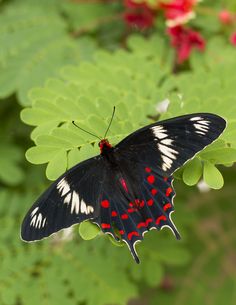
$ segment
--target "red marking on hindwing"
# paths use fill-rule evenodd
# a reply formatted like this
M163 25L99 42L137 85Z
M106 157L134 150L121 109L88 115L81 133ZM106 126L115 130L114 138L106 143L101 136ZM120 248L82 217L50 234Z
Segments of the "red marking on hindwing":
M107 229L111 228L111 225L106 223L102 223L101 226L103 229Z
M126 182L122 177L120 180L120 182L125 191L128 193L128 188Z
M166 196L168 197L173 191L171 187L168 187L166 190Z
M170 203L168 203L163 206L164 211L165 211L170 208L172 207Z
M155 177L153 175L149 175L147 178L147 181L151 184L153 184L155 181Z
M137 208L141 208L144 207L145 203L144 204L144 200L135 199L135 205Z
M130 207L133 207L133 203L131 201L129 204Z
M164 177L163 180L166 182L168 179L168 177Z
M111 214L112 217L116 217L118 215L116 211L112 211Z
M156 195L158 191L157 189L152 189L151 191L152 195Z
M153 199L149 199L147 202L148 206L152 206L154 202L154 200Z
M153 221L152 218L148 218L148 220L147 218L145 222L140 222L137 226L138 229L142 227L147 227L149 223Z
M128 219L128 215L126 214L122 214L121 217L121 219Z
M134 208L131 208L127 209L128 214L129 213L132 213L136 211Z
M133 236L139 236L139 233L137 231L133 231L129 233L128 234L128 239L131 240Z
M109 208L110 205L108 200L104 200L101 202L101 206L104 208Z
M151 168L147 167L146 166L145 170L148 174L149 173L151 172Z
M124 230L119 230L119 233L122 235L125 233Z
M159 225L161 220L166 221L167 220L166 216L163 215L159 216L156 220L156 224Z

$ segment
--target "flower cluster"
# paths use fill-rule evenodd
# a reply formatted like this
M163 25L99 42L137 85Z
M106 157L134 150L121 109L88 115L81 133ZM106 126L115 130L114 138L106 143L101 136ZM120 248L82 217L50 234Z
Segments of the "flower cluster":
M162 12L165 18L167 27L168 27L167 33L170 37L171 45L176 49L177 57L177 62L180 64L189 58L191 52L195 47L199 50L204 50L205 44L204 40L201 35L197 32L187 28L183 25L196 16L194 10L198 0L173 0L167 3L166 1L156 1L156 5L150 5L148 1L142 0L143 1L131 0L125 0L124 3L126 9L124 15L124 19L126 23L130 26L135 26L144 29L149 28L153 26L157 14Z
M153 1L145 0L124 0L125 11L124 14L124 20L128 26L136 27L142 29L147 29L153 27L155 23L155 19L163 15L164 17L167 28L166 32L170 40L170 44L176 51L176 60L178 64L182 64L184 61L188 60L191 54L192 50L196 49L203 52L205 48L205 41L200 33L190 27L185 25L196 16L195 9L200 0L172 0L168 1L160 0ZM226 10L222 10L218 17L223 26L231 26L236 23L236 15ZM231 43L236 46L236 32L232 32L230 38Z

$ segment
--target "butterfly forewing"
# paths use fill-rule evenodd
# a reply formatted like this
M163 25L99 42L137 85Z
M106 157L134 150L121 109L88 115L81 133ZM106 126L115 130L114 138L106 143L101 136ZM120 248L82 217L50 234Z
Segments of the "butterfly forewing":
M143 239L144 233L151 229L161 229L168 226L179 240L180 236L171 219L171 214L174 210L173 199L175 194L172 184L172 173L201 150L218 138L225 128L226 122L220 117L206 112L178 117L152 124L138 130L127 137L113 148L106 139L101 141L101 154L77 165L60 177L36 202L25 217L22 226L22 239L29 241L38 240L62 229L87 219L99 225L103 232L111 235L116 239L121 238L128 246L135 260L139 262L135 248L135 244Z
M195 114L182 116L155 123L138 130L126 138L117 145L117 147L121 154L125 154L133 158L138 162L145 164L150 164L154 166L156 170L162 175L168 176L190 159L194 157L194 155L218 138L225 128L226 124L224 119L216 115L205 113L199 113Z
M55 181L49 188L34 204L25 217L22 225L21 234L22 239L26 241L32 241L39 240L50 235L55 232L68 227L76 223L79 223L84 220L94 218L99 213L98 206L98 199L101 191L104 174L101 157L96 157L83 162L75 166Z

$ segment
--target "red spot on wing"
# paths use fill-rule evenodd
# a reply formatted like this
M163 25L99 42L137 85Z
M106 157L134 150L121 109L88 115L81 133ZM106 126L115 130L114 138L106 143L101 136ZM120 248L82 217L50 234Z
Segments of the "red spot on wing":
M112 211L111 214L112 217L116 217L118 215L116 211Z
M125 233L124 230L119 230L119 233L122 235Z
M107 229L111 228L111 225L106 223L102 223L101 226L103 229Z
M126 214L122 214L121 217L121 219L128 219L128 215Z
M152 206L154 202L154 200L153 199L149 199L147 202L148 206Z
M145 206L143 205L145 205L144 200L135 199L135 203L134 203L137 208L141 208Z
M170 203L168 203L163 206L164 211L165 211L172 207Z
M168 180L168 177L164 177L163 180L166 181Z
M148 220L147 218L145 222L140 222L137 226L138 229L142 227L147 227L149 223L153 221L152 218L148 218Z
M147 178L147 181L151 184L153 184L155 181L155 177L153 175L149 175Z
M133 207L133 203L131 201L129 204L130 207Z
M166 216L163 215L159 216L156 220L156 224L159 225L161 220L166 221L167 220Z
M151 172L151 168L147 167L145 169L146 172L150 173Z
M131 208L127 209L128 214L129 213L132 213L136 211L135 209Z
M151 191L152 195L156 195L158 191L157 189L152 189Z
M120 180L120 182L125 191L128 193L128 188L126 182L122 177Z
M137 231L133 231L129 233L128 234L128 239L131 240L133 236L139 236L139 233Z
M166 196L168 197L173 191L171 187L168 187L166 190Z
M109 208L110 205L108 200L104 200L101 202L101 206L104 208Z
M152 223L153 219L152 218L148 218L146 221L147 226L151 221Z

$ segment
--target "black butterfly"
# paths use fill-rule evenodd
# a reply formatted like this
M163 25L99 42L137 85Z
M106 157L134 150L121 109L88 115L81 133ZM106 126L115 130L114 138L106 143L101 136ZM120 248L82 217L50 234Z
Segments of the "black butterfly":
M23 221L21 235L23 240L28 241L39 240L53 233L88 219L99 226L104 233L110 234L117 240L121 239L127 244L137 264L139 261L135 248L136 242L142 240L145 232L154 228L159 230L168 226L179 240L180 236L171 219L171 214L174 210L173 203L174 192L172 184L172 173L205 147L218 138L225 128L226 124L225 120L217 115L206 113L198 113L178 117L158 122L142 128L131 134L113 148L106 138L99 142L100 155L81 162L62 175L46 190L30 209Z

